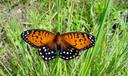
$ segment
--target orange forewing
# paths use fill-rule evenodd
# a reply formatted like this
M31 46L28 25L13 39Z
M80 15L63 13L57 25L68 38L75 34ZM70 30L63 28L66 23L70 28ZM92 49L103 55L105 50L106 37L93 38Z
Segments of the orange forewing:
M27 34L26 38L23 38L24 40L30 44L35 46L38 47L42 47L42 46L50 44L51 45L53 40L55 36L56 35L52 33L44 30L30 30L22 32L24 33L28 32L30 34Z
M71 33L66 33L61 35L64 41L65 41L69 44L75 48L79 50L89 48L87 47L91 47L90 46L93 42L92 43L91 39L89 39L88 35L86 33L82 33L81 31L81 33L73 32Z

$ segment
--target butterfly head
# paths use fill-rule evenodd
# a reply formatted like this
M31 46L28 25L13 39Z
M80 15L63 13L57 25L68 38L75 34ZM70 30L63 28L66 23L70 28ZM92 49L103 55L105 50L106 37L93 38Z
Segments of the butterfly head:
M60 35L60 32L56 32L56 35Z

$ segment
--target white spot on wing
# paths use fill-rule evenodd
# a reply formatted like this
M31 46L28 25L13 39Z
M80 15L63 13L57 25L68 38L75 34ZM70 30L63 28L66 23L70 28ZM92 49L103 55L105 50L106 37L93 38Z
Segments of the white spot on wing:
M66 54L69 54L69 52L66 52Z
M26 37L27 35L28 34L23 35Z
M45 57L45 60L47 60L47 57Z
M51 51L52 54L55 52Z
M40 55L42 55L42 52L40 52Z
M76 52L75 55L78 55Z
M73 52L72 48L70 51Z
M45 52L48 50L44 49L44 53Z
M47 55L49 53L44 53Z
M62 52L65 54L65 51Z
M44 58L44 55L42 55L42 58Z
M64 56L61 58L66 58Z
M29 33L27 30L26 32L27 36Z
M51 54L49 51L48 54Z
M69 59L67 56L66 59Z
M62 54L62 52L59 53Z
M42 48L45 49L45 47Z
M41 48L39 48L39 51L41 51Z
M49 57L48 59L50 60L52 58Z
M95 40L91 39L92 42Z
M71 49L74 50L74 48Z
M90 34L89 39L92 39L92 36Z
M51 57L54 58L54 56Z

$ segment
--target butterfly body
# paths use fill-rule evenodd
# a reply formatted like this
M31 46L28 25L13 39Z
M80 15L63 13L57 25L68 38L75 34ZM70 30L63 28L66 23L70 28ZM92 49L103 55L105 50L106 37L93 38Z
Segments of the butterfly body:
M55 35L55 36L53 40L54 43L56 43L56 45L60 45L61 43L61 39L62 41L60 33L58 31Z
M83 50L87 49L93 46L94 46L95 38L93 35L85 33L86 32L72 32L61 34L59 32L55 34L51 32L45 30L31 29L33 30L28 30L23 32L21 35L22 39L29 44L37 48L39 52L39 53L45 61L46 60L50 60L56 58L57 54L57 52L59 52L59 56L63 59L68 60L72 59L78 56L80 51Z

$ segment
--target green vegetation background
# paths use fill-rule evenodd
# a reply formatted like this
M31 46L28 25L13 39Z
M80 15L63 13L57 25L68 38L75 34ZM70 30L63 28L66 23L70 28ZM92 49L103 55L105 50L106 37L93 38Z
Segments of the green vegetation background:
M0 76L56 76L128 76L128 1L126 0L0 0ZM57 31L62 33L72 31L79 31L77 32L83 31L89 33L90 33L96 36L96 40L95 47L92 48L81 52L79 57L69 61L66 61L59 58L57 58L51 61L47 62L44 61L38 54L37 49L32 47L27 44L21 39L20 35L23 31L28 29L44 29L53 32L57 32Z

